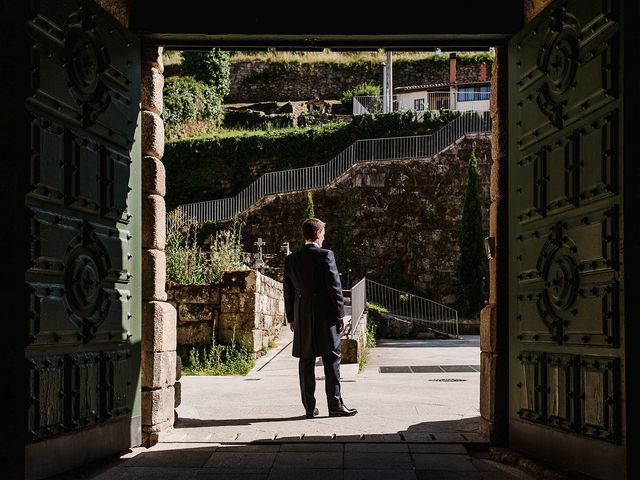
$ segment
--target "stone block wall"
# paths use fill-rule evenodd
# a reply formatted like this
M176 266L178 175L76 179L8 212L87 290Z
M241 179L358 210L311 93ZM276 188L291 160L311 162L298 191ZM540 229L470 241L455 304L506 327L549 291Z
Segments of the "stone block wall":
M458 257L458 236L468 176L468 161L471 151L475 148L479 166L479 192L483 208L483 226L488 233L490 194L491 142L488 135L467 136L433 159L362 163L355 166L325 189L313 190L313 197L316 216L327 222L325 246L334 250L343 285L346 289L364 276L400 289L420 293L436 301L452 305L456 299L456 264ZM259 235L266 243L264 253L279 255L269 264L276 279L284 257L280 252L281 243L289 242L292 250L302 245L301 229L307 203L307 192L294 192L267 197L243 214L246 224L243 230L243 245L253 245Z
M258 61L231 62L231 79L230 92L225 98L225 103L231 103L272 101L309 100L317 96L322 99L340 99L344 91L365 82L382 85L382 65L372 63L344 64L333 62L322 62L298 64ZM449 82L449 61L394 61L393 71L394 87ZM485 63L457 60L457 82L479 81L482 67L490 76L491 66Z
M179 354L183 357L187 355L191 347L204 344L211 344L214 338L219 342L228 344L234 341L249 351L259 355L264 347L268 346L269 340L275 339L280 328L285 322L283 291L282 284L254 270L245 270L224 273L222 283L209 285L181 285L170 282L167 287L168 301L177 309L177 342Z

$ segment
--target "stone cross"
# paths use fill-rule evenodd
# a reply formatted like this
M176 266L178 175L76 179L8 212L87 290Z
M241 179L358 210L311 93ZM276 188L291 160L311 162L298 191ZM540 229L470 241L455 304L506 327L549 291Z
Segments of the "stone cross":
M258 239L258 241L254 242L254 245L258 246L258 258L260 263L263 263L263 256L262 247L266 244L260 236Z
M256 260L253 264L253 268L264 268L265 266L264 260L262 257L262 247L266 245L267 244L262 241L262 237L258 237L258 241L252 243L258 247L258 258L256 258Z

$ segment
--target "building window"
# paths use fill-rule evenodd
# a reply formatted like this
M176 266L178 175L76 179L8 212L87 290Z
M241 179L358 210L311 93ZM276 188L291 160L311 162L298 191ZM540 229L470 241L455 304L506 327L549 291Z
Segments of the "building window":
M414 99L414 110L417 111L423 111L424 109L425 102L424 98L420 98L418 99Z
M477 87L462 87L458 89L457 98L458 102L472 101L489 100L490 92L490 86L479 86Z

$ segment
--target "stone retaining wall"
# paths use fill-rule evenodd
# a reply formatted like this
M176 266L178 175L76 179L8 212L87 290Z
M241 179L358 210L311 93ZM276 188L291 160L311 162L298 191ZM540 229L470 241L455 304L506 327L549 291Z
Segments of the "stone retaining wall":
M419 294L448 305L455 305L457 290L456 263L459 257L458 237L468 178L468 162L471 151L475 149L479 167L479 196L482 204L483 228L487 232L489 220L489 184L491 161L491 143L487 134L466 136L433 159L359 163L326 188L313 191L315 215L327 222L325 247L334 251L343 286L347 288L364 276L399 289ZM307 192L293 192L266 197L241 215L246 224L242 231L244 245L253 245L260 236L266 243L263 251L276 257L268 263L272 277L280 278L284 258L279 247L286 241L292 250L302 246L301 229L307 203Z
M267 101L309 100L318 97L322 99L339 99L345 91L361 83L368 82L380 85L382 81L382 65L366 62L350 64L344 64L332 62L320 62L296 64L260 61L239 61L231 63L231 79L230 92L225 98L225 103L249 103ZM395 61L393 67L394 87L449 82L450 68L449 61L437 61L419 60L417 61ZM471 82L480 80L484 71L489 78L491 69L491 64L483 61L466 61L458 59L456 69L457 82Z

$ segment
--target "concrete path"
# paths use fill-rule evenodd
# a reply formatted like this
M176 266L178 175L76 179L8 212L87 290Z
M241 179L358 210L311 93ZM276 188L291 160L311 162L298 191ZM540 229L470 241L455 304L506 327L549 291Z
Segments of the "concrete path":
M357 408L359 412L355 417L327 417L322 365L316 366L317 386L316 395L320 416L311 420L305 418L299 391L296 360L291 355L291 332L283 329L276 348L260 359L252 372L245 377L182 377L182 404L178 409L179 418L173 431L165 434L157 445L149 449L136 449L97 475L84 478L113 479L310 479L495 479L530 478L519 470L488 460L486 440L477 432L479 397L479 337L466 337L462 340L382 341L371 353L366 368L359 374L357 365L343 365L341 370L344 402L351 408Z

